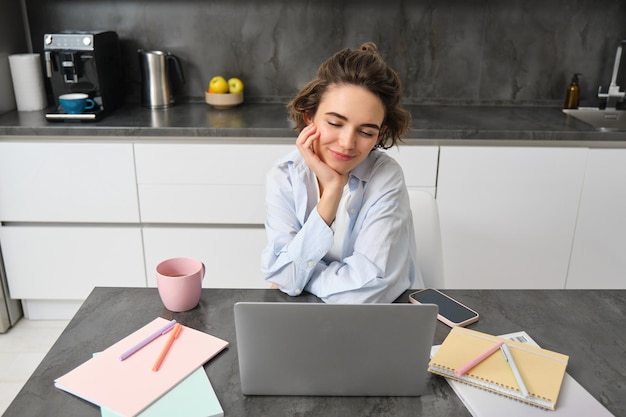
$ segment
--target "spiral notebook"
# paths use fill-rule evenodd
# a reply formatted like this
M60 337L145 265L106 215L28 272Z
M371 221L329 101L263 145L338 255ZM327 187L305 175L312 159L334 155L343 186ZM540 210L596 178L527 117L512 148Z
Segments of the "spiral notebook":
M568 417L577 416L614 417L614 415L609 411L570 375L566 373L562 385L556 410L552 411L547 415L545 409L517 401L513 401L507 397L494 394L490 392L459 381L446 378L446 380L463 403L473 417ZM524 330L499 336L508 339L539 347L537 343ZM440 346L435 344L430 352L433 357Z
M454 327L430 361L428 371L527 403L550 410L555 410L565 373L569 356L537 347L464 328ZM454 371L469 362L499 341L505 341L512 354L530 395L525 398L521 393L514 375L504 356L499 352L494 353L462 376L457 376Z

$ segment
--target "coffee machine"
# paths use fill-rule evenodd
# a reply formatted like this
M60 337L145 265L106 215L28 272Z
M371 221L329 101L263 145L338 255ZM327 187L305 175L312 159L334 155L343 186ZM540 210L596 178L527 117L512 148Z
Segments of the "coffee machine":
M109 113L123 103L123 78L118 34L112 31L65 31L60 33L44 35L44 58L47 78L48 78L56 107L55 111L46 114L47 120L71 120L94 121ZM94 108L80 114L67 114L60 105L58 97L67 93L86 93L95 103Z

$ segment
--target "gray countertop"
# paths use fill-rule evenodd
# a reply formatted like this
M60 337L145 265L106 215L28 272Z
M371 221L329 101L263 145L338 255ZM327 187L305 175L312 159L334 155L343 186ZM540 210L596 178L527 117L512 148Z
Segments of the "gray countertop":
M164 110L151 110L135 104L128 104L96 122L50 122L45 119L46 111L24 112L11 111L0 116L0 137L14 136L31 137L35 136L73 138L83 137L100 138L116 138L133 141L175 138L194 142L229 141L237 138L238 142L253 141L257 143L292 143L296 135L293 130L284 104L245 103L233 109L217 110L203 103L181 103ZM411 105L406 107L412 113L412 126L404 141L410 145L470 145L474 144L564 146L620 147L626 146L626 132L599 131L588 125L562 113L561 109L549 107Z
M159 316L168 319L176 318L179 322L228 341L230 346L206 364L205 369L227 416L404 416L470 416L469 412L442 377L430 375L426 391L422 397L322 397L246 396L241 393L233 305L239 301L271 301L320 302L310 294L290 298L278 290L204 289L199 306L187 312L175 313L164 310L156 288L95 288L4 414L5 417L41 416L101 416L98 407L54 387L54 380L89 359L94 352L101 351ZM606 290L447 290L447 294L480 312L480 320L469 328L492 334L502 334L525 330L542 347L569 355L567 372L612 413L618 416L626 416L626 399L624 389L626 333L620 331L626 318L626 291ZM451 329L438 322L433 343L441 344ZM409 289L396 302L408 303Z

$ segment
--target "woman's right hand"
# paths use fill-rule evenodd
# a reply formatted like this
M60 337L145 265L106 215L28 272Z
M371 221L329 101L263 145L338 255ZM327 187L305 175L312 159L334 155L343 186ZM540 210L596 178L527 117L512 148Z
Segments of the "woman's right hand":
M315 174L320 184L321 190L334 189L343 192L343 188L348 180L348 175L342 175L333 169L320 159L314 150L314 143L320 139L320 133L315 125L311 123L304 128L300 133L296 141L296 145L304 159L306 164Z
M349 174L341 174L333 169L318 157L314 150L314 143L320 139L320 133L315 125L312 123L303 128L296 141L296 146L303 157L307 166L316 174L320 189L320 200L318 204L318 212L327 224L331 225L335 218L338 205L343 193L343 188L348 183Z

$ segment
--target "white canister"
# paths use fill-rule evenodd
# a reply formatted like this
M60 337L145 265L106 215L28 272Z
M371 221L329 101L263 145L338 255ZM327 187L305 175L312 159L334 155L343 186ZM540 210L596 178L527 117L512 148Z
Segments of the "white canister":
M40 55L27 53L25 54L16 54L8 56L15 97L18 111L34 111L44 109L47 105L47 101L45 92L43 75L41 65Z

